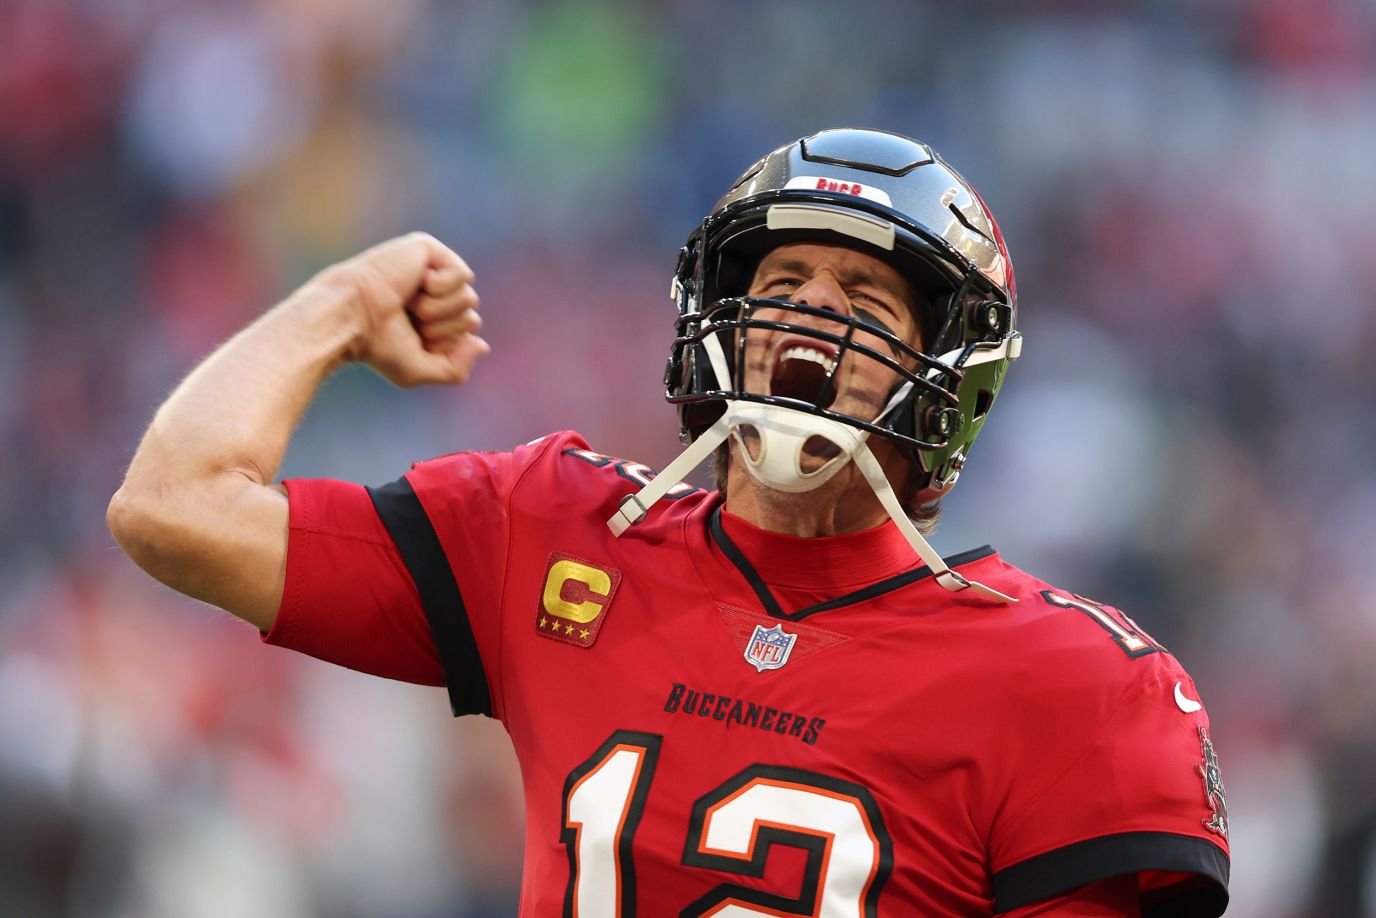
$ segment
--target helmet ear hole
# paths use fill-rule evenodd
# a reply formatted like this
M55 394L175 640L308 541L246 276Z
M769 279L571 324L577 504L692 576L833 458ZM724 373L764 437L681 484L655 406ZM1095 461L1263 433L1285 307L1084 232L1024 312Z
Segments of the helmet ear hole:
M994 399L993 393L986 389L980 389L977 394L973 416L975 420L982 419L988 412Z

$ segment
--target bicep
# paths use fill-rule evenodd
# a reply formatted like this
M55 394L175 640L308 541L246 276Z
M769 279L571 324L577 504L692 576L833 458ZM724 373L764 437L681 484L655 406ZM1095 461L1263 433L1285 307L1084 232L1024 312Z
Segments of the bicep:
M215 542L201 567L201 581L190 594L226 610L263 630L271 629L281 602L286 573L290 511L286 489L281 485L268 486L247 483L226 495L213 527L207 527Z
M216 510L194 528L195 562L181 567L183 583L172 585L189 595L219 607L264 630L271 628L281 601L287 563L289 508L287 493L281 485L265 486L240 479L225 487L217 500L208 503Z
M176 489L159 482L132 485L128 480L112 498L106 520L117 542L137 565L165 584L189 596L220 607L262 628L271 627L281 597L287 553L289 508L285 492L230 473L196 489Z
M290 514L286 565L280 605L264 640L352 669L410 682L442 686L446 681L420 595L396 547L362 485L321 479L288 482Z

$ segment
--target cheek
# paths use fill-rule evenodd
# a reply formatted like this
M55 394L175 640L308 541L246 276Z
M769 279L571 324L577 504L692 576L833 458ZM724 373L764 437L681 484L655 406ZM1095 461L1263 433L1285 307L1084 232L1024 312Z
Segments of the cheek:
M873 335L857 336L862 342L876 351L895 360L906 367L911 368L917 361L907 356L889 341ZM922 343L915 327L905 322L897 322L892 330L895 338L906 343L915 350L922 352Z
M796 314L776 306L771 306L754 309L750 314L751 318L756 320L777 322L784 321L788 321L787 317L791 315L796 316Z
M745 329L748 350L756 351L766 349L769 345L771 336L775 333L773 329L756 327ZM789 313L785 310L766 308L751 313L750 318L754 321L765 322L784 323L789 321Z
M871 333L861 331L856 334L854 339L856 343L888 357L895 357L894 348L889 342ZM863 363L874 364L874 360L866 355L858 357Z

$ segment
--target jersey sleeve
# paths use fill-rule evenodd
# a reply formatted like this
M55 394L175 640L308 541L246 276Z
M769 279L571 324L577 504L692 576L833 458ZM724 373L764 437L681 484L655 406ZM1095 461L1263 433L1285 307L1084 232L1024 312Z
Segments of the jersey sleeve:
M587 447L579 435L566 432L539 439L509 452L461 452L416 464L401 480L367 491L418 591L439 658L455 716L472 712L502 718L501 695L493 689L501 684L501 618L512 545L513 500L523 480L550 478L550 461L561 449ZM555 505L559 499L558 487L549 486L541 493Z
M1004 913L1007 918L1138 918L1142 915L1139 892L1134 878L1130 876L1119 876L1090 883L1064 894Z
M265 641L367 673L416 683L446 686L454 714L495 714L490 677L498 664L498 623L510 532L511 500L517 483L555 444L571 448L587 447L580 437L571 433L548 437L506 453L464 452L418 463L403 478L376 488L327 479L295 479L285 482L290 505L287 568L282 605Z
M1171 655L1159 648L1131 660L1125 655L1105 668L1117 676L1104 680L1089 665L1087 674L1065 678L1050 696L1029 703L1028 721L1038 728L1025 731L1019 769L991 834L990 855L997 912L1006 913L1090 882L1135 873L1144 915L1217 916L1226 908L1229 867L1226 807L1218 764L1208 732L1208 720L1191 680Z
M326 479L298 479L285 482L289 498L289 529L286 578L283 596L273 627L263 637L264 641L367 673L419 684L444 685L444 676L417 589L365 489L361 485Z

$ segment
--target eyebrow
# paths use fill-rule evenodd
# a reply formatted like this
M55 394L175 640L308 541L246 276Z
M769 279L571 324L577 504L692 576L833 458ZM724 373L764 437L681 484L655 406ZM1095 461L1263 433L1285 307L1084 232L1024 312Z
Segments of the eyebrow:
M895 296L901 304L911 307L906 283L899 289L880 280L864 268L837 269L838 279L845 285L869 286L889 293ZM758 269L768 273L777 272L805 274L810 270L810 265L798 258L786 258L775 262L763 261Z

